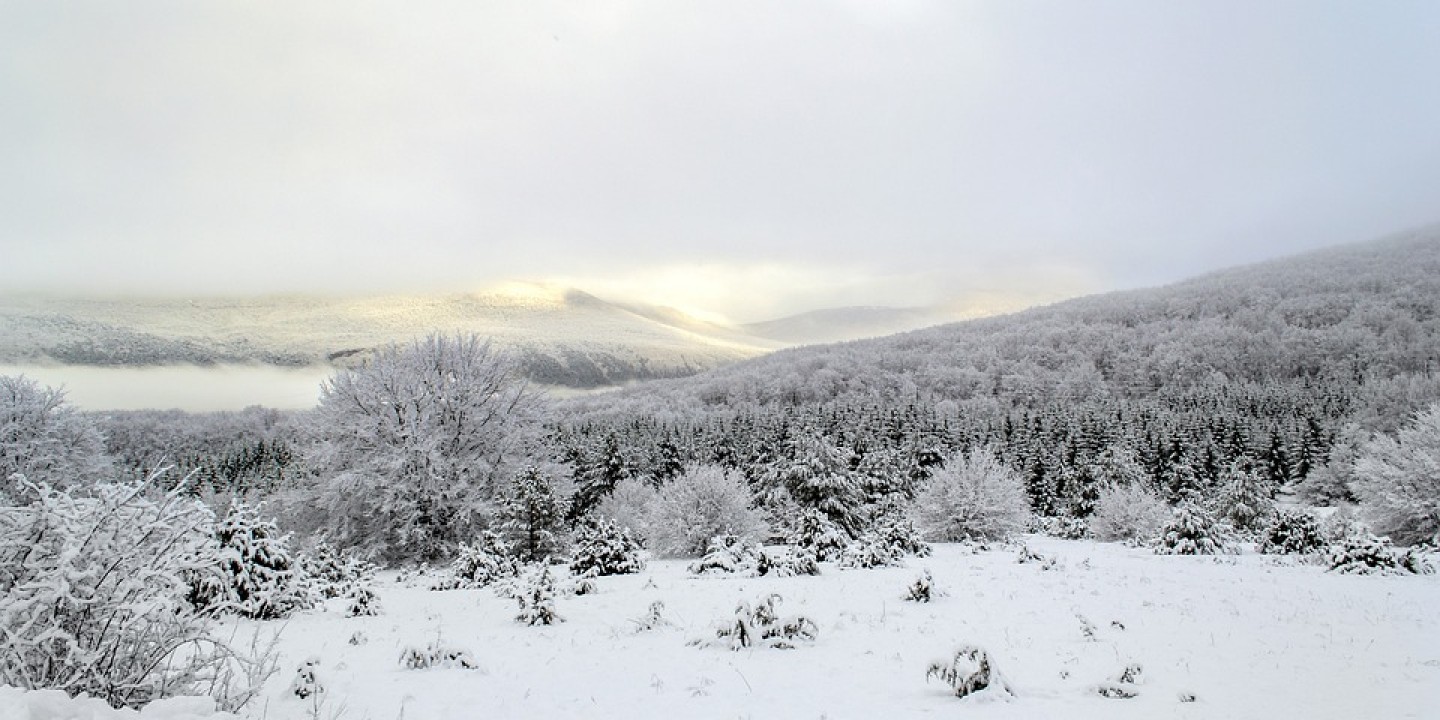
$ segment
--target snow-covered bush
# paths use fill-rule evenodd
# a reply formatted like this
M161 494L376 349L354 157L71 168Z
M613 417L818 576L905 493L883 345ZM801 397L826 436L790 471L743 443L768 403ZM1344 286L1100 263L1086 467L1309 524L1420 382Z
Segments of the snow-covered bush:
M899 556L914 556L920 558L928 557L934 552L929 543L925 542L921 533L915 526L912 520L899 512L883 514L876 520L870 532L881 542L887 545Z
M520 379L511 360L474 335L451 337L436 334L406 346L392 345L378 349L361 368L342 369L324 383L313 417L314 446L308 457L326 483L321 498L330 526L324 529L339 545L396 562L446 559L482 526L489 488L513 470L519 443L534 423L539 394Z
M975 646L965 645L957 649L950 660L932 662L927 670L926 679L936 678L952 688L957 697L966 697L983 691L985 695L997 697L1009 697L1014 694L1008 683L996 668L990 656L985 650Z
M752 539L760 537L765 529L761 515L754 507L752 495L742 476L719 465L693 465L661 488L652 507L647 543L651 550L661 557L696 557L705 550L710 539L718 535L727 534Z
M906 594L903 599L908 601L928 603L941 594L934 586L933 578L931 573L927 568L917 579L908 586Z
M317 672L320 662L319 657L311 656L298 667L289 687L289 693L302 699L307 699L325 692L325 688L319 680Z
M755 569L757 576L794 577L804 575L820 575L820 569L814 554L802 548L762 548L759 553Z
M1219 523L1200 505L1186 502L1176 509L1170 521L1162 529L1156 548L1157 554L1180 555L1215 555L1229 552L1229 534L1227 529Z
M1273 554L1295 554L1304 555L1318 552L1326 548L1327 542L1321 531L1320 523L1310 513L1298 510L1280 510L1276 515L1265 532L1259 547L1260 553Z
M565 620L556 612L554 604L556 592L554 579L547 566L536 572L531 572L516 590L515 598L520 609L515 621L528 625L551 625Z
M644 540L649 537L651 511L659 492L648 483L636 478L627 478L618 482L612 491L601 500L591 515L608 519L621 528L629 531L633 537Z
M211 694L224 709L235 709L246 702L274 668L272 651L264 649L237 650L213 638L211 621L184 602L188 586L183 577L209 542L214 515L197 501L183 499L178 490L152 499L146 496L156 476L131 484L95 484L85 493L60 491L45 485L26 486L31 505L0 509L0 683L32 689L53 687L72 695L86 692L116 707L138 707L164 696Z
M867 569L899 565L904 554L884 538L873 532L867 532L859 538L847 545L839 560L839 567L850 569Z
M1130 699L1136 697L1139 693L1138 686L1144 683L1143 667L1137 663L1130 663L1112 681L1101 683L1096 686L1096 691L1100 696L1110 699Z
M1388 539L1367 533L1348 536L1332 546L1327 558L1330 571L1345 574L1431 574L1435 569L1413 548L1401 549L1393 546Z
M1039 518L1037 531L1050 536L1070 540L1079 540L1088 537L1090 533L1087 520L1067 515Z
M664 602L657 600L651 603L645 615L640 618L630 620L635 626L635 633L647 632L660 627L665 627L674 625L664 615Z
M586 520L575 532L572 557L569 567L571 574L586 576L602 576L639 573L644 570L645 564L640 544L629 531L604 518Z
M483 588L501 579L514 576L517 570L511 555L510 546L494 532L482 531L475 544L460 544L456 558L451 564L448 575L431 584L431 590L448 590L464 588Z
M383 614L378 595L373 589L363 586L357 586L352 589L349 603L346 609L346 617L352 617L377 616Z
M829 561L838 560L851 539L844 530L816 509L804 509L794 523L794 529L786 538L786 543L810 552L820 561Z
M1022 478L1013 470L1002 463L990 448L979 448L968 453L954 455L933 471L929 482L916 497L915 511L916 523L930 541L951 542L974 540L1003 540L1024 529L1030 512Z
M715 631L716 637L707 641L692 641L691 645L710 646L723 646L735 650L753 647L764 647L782 649L793 649L797 642L813 642L818 636L818 626L809 618L802 616L779 617L777 607L782 601L780 594L770 593L754 604L743 602L738 605L731 620L717 624Z
M445 644L437 639L423 648L411 645L403 649L400 658L400 665L407 669L426 669L435 667L446 668L479 669L479 665L474 656L469 650Z
M82 478L104 477L110 469L110 460L105 456L103 439L91 420L66 402L63 390L44 386L22 376L0 376L0 499L8 495L11 503L23 504L35 498L26 496L21 484L26 480L33 484L67 488Z
M309 582L313 590L323 598L328 599L349 595L355 587L368 583L375 570L374 566L361 560L352 554L339 551L327 543L321 541L309 552L301 554L299 560L300 572Z
M710 540L706 553L698 560L689 565L688 570L693 574L720 573L730 574L756 571L761 561L761 548L753 542L738 536L725 534L716 536Z
M1401 544L1440 543L1440 404L1435 404L1418 414L1394 436L1379 435L1363 446L1355 462L1354 492L1360 500L1364 516L1375 531Z
M296 610L312 607L311 589L288 549L289 536L279 534L274 522L260 519L256 510L235 499L227 514L214 525L213 540L198 555L194 566L185 575L190 587L186 598L198 612L213 614L234 613L253 619L275 619L288 616Z
M1154 539L1170 517L1169 507L1159 495L1150 491L1140 484L1108 484L1101 489L1088 523L1089 532L1100 541L1131 541L1144 542Z
M515 477L503 498L500 513L501 531L521 560L531 562L542 560L558 551L561 544L561 528L567 512L567 504L556 492L554 480L534 464L527 466Z

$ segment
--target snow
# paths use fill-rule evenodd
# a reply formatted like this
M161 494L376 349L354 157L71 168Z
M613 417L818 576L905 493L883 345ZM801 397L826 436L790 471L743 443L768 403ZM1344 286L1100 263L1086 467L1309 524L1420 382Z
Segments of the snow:
M1175 557L1120 545L1027 536L1024 544L1054 563L1017 563L1015 545L973 553L960 545L936 545L934 557L907 560L907 567L846 571L824 562L820 577L692 576L682 560L652 560L641 574L595 578L597 594L557 598L563 623L535 628L515 623L516 603L487 589L436 592L399 585L390 574L377 587L386 615L344 618L343 598L331 600L328 610L306 611L283 623L280 670L247 713L275 720L315 717L397 718L519 717L528 718L913 718L961 716L975 718L1412 718L1433 717L1440 688L1440 576L1343 576L1265 556ZM817 640L792 649L692 647L686 641L713 638L715 623L732 617L737 603L780 593L779 614L808 616L820 626ZM931 662L949 662L965 644L985 649L1014 692L1013 699L984 694L958 700L950 687L925 677ZM399 662L404 649L437 643L473 654L480 668L404 669ZM314 657L322 692L306 701L287 693L299 668ZM905 590L927 567L945 594L926 604L903 601ZM670 624L637 633L638 623L656 600ZM1128 700L1101 697L1099 688L1120 686L1137 694ZM1138 682L1121 683L1121 675L1134 664ZM256 623L236 620L242 634Z

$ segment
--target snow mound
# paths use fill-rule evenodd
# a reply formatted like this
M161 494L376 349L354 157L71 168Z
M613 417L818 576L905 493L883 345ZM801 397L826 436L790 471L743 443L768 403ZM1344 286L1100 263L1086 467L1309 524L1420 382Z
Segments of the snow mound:
M140 710L112 708L101 699L82 694L73 698L58 690L29 690L8 686L0 686L0 708L4 708L3 717L36 720L64 719L71 720L189 720L203 718L210 720L239 720L239 715L216 711L214 698L189 696L174 697L153 701Z

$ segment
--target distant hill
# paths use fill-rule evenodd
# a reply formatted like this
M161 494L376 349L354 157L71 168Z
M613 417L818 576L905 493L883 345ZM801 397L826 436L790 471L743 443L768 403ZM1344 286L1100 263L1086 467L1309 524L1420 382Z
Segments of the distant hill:
M796 344L836 338L847 339L901 331L953 318L958 311L871 308L825 311L748 327L711 323L667 307L611 302L572 288L516 283L489 292L440 296L340 297L274 296L250 298L68 298L33 296L0 297L0 363L117 366L248 364L303 366L358 363L375 347L432 332L471 332L490 337L519 356L527 375L537 382L579 388L610 386L641 380L689 376Z
M495 292L431 297L406 296L351 298L284 296L235 299L93 299L22 297L0 298L0 362L96 365L137 365L255 363L291 366L356 363L375 347L432 332L472 332L487 336L516 353L532 379L551 384L590 388L649 378L684 376L772 351L781 345L659 308L638 309L614 304L573 289L515 285Z
M947 401L1002 408L1081 398L1130 398L1180 392L1198 385L1235 383L1340 382L1348 388L1401 377L1417 388L1440 372L1440 226L1371 241L1213 273L1165 287L1088 296L1012 314L938 326L889 337L785 350L687 379L658 383L578 404L594 410L735 407L841 402L932 403ZM804 318L785 321L786 334L793 339L804 325Z

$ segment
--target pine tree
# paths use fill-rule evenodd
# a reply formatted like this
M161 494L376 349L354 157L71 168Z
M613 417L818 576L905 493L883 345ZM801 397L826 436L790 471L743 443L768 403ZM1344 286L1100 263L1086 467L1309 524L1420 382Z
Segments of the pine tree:
M556 495L552 479L534 465L528 465L514 478L503 500L500 514L502 534L511 545L516 555L524 561L539 561L556 552L559 546L559 533L565 517L566 503Z
M263 619L280 618L313 605L304 576L290 555L288 535L280 535L274 522L260 519L254 509L235 499L226 515L214 526L214 544L197 560L197 568L189 574L189 602L199 611L210 613L235 612L245 617Z

